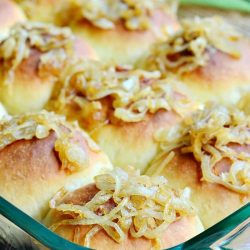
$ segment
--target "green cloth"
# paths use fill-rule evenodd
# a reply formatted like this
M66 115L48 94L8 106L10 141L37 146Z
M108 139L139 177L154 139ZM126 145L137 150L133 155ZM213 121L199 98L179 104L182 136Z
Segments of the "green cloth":
M250 1L246 0L180 0L180 3L184 5L184 4L186 5L191 4L203 6L212 7L231 10L236 10L246 12L250 12Z

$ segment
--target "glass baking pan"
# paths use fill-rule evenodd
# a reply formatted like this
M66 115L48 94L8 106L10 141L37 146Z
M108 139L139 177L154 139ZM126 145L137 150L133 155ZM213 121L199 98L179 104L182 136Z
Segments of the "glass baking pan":
M0 198L0 214L4 217L0 217L0 249L6 249L10 250L14 249L23 250L38 250L42 249L61 250L86 250L89 248L82 247L68 241L57 235L38 222L36 221L26 214L1 197ZM217 250L224 249L250 250L250 202L243 207L217 224L200 234L186 242L175 247L171 248L171 250L180 250L185 249L189 250L194 249L215 249Z
M86 250L89 249L70 242L55 234L44 226L30 217L1 197L0 198L0 250L38 250L42 249L63 250ZM211 249L221 250L223 249L250 250L250 202L243 207L220 222L207 230L186 242L170 249L172 250L184 250ZM249 15L250 11L250 0L179 0L184 7L181 8L180 13L181 16L194 15L206 15L217 14L221 9L242 11L242 16L244 16L241 22L239 17L236 18L235 24L248 35L250 35L250 19ZM224 16L234 22L235 16L230 16L230 10ZM209 9L206 7L214 7L219 9ZM200 6L201 7L192 7L195 5ZM245 13L249 13L247 17Z

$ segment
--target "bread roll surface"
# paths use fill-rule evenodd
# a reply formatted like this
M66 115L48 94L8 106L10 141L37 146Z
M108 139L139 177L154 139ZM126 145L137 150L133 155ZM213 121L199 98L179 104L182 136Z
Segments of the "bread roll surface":
M192 72L183 75L181 79L193 92L195 97L200 101L212 101L219 102L226 105L231 104L235 105L245 91L250 89L250 73L248 69L248 66L250 62L250 41L247 39L242 39L235 44L239 49L241 56L239 59L236 59L227 54L220 51L211 52L209 62L205 66L198 69Z
M108 30L93 26L92 24L84 20L78 23L71 25L72 30L80 37L86 40L96 51L99 57L103 62L117 64L132 64L134 63L149 50L152 44L169 36L175 32L179 29L179 25L176 19L173 15L166 14L159 10L155 10L152 19L152 26L147 30L129 30L123 27L124 26L120 23L117 24L114 29ZM162 30L166 30L164 35Z
M198 211L198 214L205 228L209 228L234 212L246 204L250 201L250 196L242 194L232 191L221 185L213 183L209 183L202 180L202 175L200 165L194 158L192 155L188 154L186 155L176 151L176 155L171 162L161 173L163 175L168 179L170 185L175 188L179 188L190 187L192 191L191 199ZM224 162L225 167L229 167L231 165L227 162ZM250 152L248 145L248 152Z
M89 137L86 133L79 129L67 125L61 117L45 112L11 118L11 121L0 121L0 139L1 143L0 156L0 194L19 208L36 219L41 220L48 208L48 203L57 191L63 187L73 190L81 186L93 181L93 177L97 174L112 168L109 159ZM49 127L48 133L33 135L34 128L38 134L46 122L51 122L52 127ZM14 119L22 125L14 130L17 125L13 125ZM62 129L63 133L58 135L58 131L53 130L53 126L56 130ZM21 136L30 130L32 134ZM6 144L6 136L12 139ZM74 162L80 164L74 167ZM37 123L33 124L34 119ZM23 128L27 129L24 132ZM69 135L69 140L66 139ZM18 136L16 138L11 136Z

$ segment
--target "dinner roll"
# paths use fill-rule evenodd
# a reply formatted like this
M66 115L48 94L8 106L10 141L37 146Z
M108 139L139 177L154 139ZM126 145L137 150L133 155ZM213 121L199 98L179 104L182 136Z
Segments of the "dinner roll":
M13 25L18 22L22 22L26 20L25 14L23 12L19 6L11 0L1 0L0 3L0 40L7 36L10 28Z
M68 28L60 28L50 25L39 23L34 23L28 22L18 24L12 27L7 38L0 42L0 100L6 107L7 111L11 114L17 114L29 111L40 111L49 98L55 81L67 58L75 54L81 57L94 58L93 50L85 43L75 38Z
M250 73L249 69L250 59L250 40L244 37L240 34L232 27L227 23L218 17L201 18L196 17L193 19L186 19L182 20L182 32L181 32L167 41L154 46L148 56L142 58L138 64L146 69L155 70L159 70L164 74L174 74L189 87L194 98L199 101L216 101L226 105L231 104L235 104L239 99L243 91L250 88Z
M34 2L22 0L22 4L29 18L33 20L51 22L61 26L70 26L76 34L83 38L95 49L100 59L105 62L119 63L124 64L133 63L149 49L150 45L159 40L165 39L179 29L179 25L176 14L177 6L177 1L173 0L140 1L136 0L111 0L99 1L77 0L64 1L60 0L41 0Z
M45 223L49 228L65 238L81 245L96 249L108 250L109 249L138 249L142 250L147 249L164 249L178 244L189 239L202 231L203 227L200 222L193 209L188 197L189 193L188 189L181 191L173 190L168 187L166 179L162 177L154 178L150 178L147 176L140 176L138 172L127 172L120 169L116 169L111 173L95 176L95 183L83 187L71 193L65 192L58 193L50 203L51 210L46 217Z
M94 139L108 155L113 163L117 166L122 167L129 165L137 166L143 172L148 163L150 162L157 152L157 144L154 140L154 132L161 127L168 128L180 121L182 117L192 112L196 105L190 101L187 97L181 94L181 85L169 82L168 79L159 79L159 72L149 72L141 70L134 70L127 67L115 66L105 66L98 62L90 61L76 61L67 65L64 69L63 73L53 92L52 98L47 106L48 109L63 114L70 120L77 120L82 127L87 130Z
M178 30L179 26L176 15L176 1L144 1L132 0L119 1L121 0L111 1L108 0L103 2L75 1L77 7L73 7L72 15L74 16L75 12L74 9L80 10L76 22L71 24L71 26L74 32L88 41L93 47L102 61L123 64L132 64L149 49L152 44L159 40L163 40Z
M0 121L0 195L8 200L28 214L36 219L40 220L48 209L49 201L58 190L65 186L69 189L74 190L93 181L94 176L108 169L111 169L111 165L107 157L89 137L89 136L76 125L67 123L63 117L44 111L34 113L28 113L24 115L15 116Z
M249 201L250 195L250 119L237 109L230 109L220 106L216 106L197 113L193 120L188 119L180 126L173 131L169 132L159 131L156 137L160 143L162 151L154 161L146 174L153 175L157 174L164 175L169 181L170 186L177 188L190 187L192 191L191 199L198 210L198 213L205 228L207 228L213 225L238 209Z

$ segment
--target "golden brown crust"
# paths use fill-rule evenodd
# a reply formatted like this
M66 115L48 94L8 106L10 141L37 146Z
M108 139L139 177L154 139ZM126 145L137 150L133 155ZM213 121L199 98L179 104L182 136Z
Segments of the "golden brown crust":
M218 101L224 104L235 104L239 99L242 94L244 89L249 89L250 83L250 73L249 69L250 59L250 40L241 38L237 43L237 47L241 53L241 57L237 59L225 53L218 50L210 51L209 56L209 60L205 66L201 67L194 71L189 73L184 74L181 79L193 92L195 98L202 102L207 101Z
M22 22L26 20L26 18L20 7L12 1L10 0L1 0L0 3L0 38L3 36L7 35L9 28L13 25L18 22Z
M206 81L208 85L216 85L215 81L225 81L231 79L237 79L241 81L246 81L250 79L250 76L248 70L248 63L250 59L250 41L246 39L242 39L237 42L237 47L240 51L241 55L240 58L235 58L225 53L218 50L214 51L210 51L209 56L209 60L206 66L198 69L194 72L190 73L190 75L195 75L198 77L200 77Z
M110 63L127 64L133 63L137 61L144 53L147 53L151 45L157 41L166 38L167 31L171 34L180 28L175 16L170 14L166 14L159 10L156 10L152 16L152 26L149 30L143 31L133 31L125 29L123 25L118 23L114 29L108 30L104 30L99 28L92 25L87 21L82 21L76 24L70 25L75 33L86 40L94 48L98 55L101 61Z
M74 44L74 50L76 58L81 58L94 60L98 60L98 59L97 55L95 51L85 40L78 37L76 37Z
M224 218L238 209L249 201L249 196L239 194L228 189L220 185L206 182L207 181L202 181L202 175L200 165L194 158L191 154L182 154L176 150L176 155L169 165L165 167L165 168L161 174L165 176L168 180L170 185L175 188L179 188L190 187L192 191L191 199L198 210L198 214L205 228L207 228L215 224ZM216 167L221 171L228 168L228 163L225 159L223 162L220 162L221 165ZM242 147L238 146L238 147L242 149Z
M66 186L73 189L92 181L93 176L104 169L110 169L111 167L109 160L101 151L97 152L93 151L84 137L76 131L74 135L75 141L83 148L89 159L87 167L73 173L61 168L61 163L58 157L58 153L54 149L56 137L55 133L51 132L47 138L43 139L34 138L30 140L20 140L13 143L0 150L0 180L1 184L0 189L0 194L30 215L38 219L41 219L48 208L48 202L60 188Z
M177 221L169 225L164 234L162 238L162 248L168 248L174 246L189 239L199 233L203 230L198 218L195 216L188 217L183 217ZM100 230L91 240L90 247L94 249L101 249L105 250L112 249L116 250L123 249L142 249L140 250L148 249L152 249L153 245L153 241L150 240L143 237L139 238L135 238L128 234L123 242L118 243L108 236L104 230ZM67 239L80 245L84 245L84 240L87 233L91 228L91 226L82 226L64 225L58 227L55 232ZM67 204L73 204L82 205L91 200L98 191L93 183L89 185L81 188L66 196L63 202ZM64 219L66 215L62 215L58 212L51 210L46 219L45 223L49 226ZM76 239L76 234L78 235Z
M101 126L100 128L92 131L91 135L94 139L107 154L111 160L116 166L121 167L126 167L127 165L131 165L141 170L142 174L150 162L158 152L158 144L154 139L154 135L156 131L160 128L165 128L167 129L174 125L180 121L181 117L172 111L165 111L161 110L153 114L147 115L143 121L135 123L128 123L123 122L116 124L109 124Z

